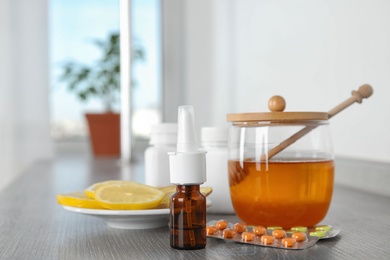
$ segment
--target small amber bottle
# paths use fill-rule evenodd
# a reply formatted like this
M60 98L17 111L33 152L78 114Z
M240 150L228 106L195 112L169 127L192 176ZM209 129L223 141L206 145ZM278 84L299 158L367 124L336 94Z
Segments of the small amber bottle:
M206 245L206 199L200 192L200 185L206 181L206 152L199 150L196 138L194 123L194 111L192 106L180 106L178 112L178 139L176 152L169 153L170 173L170 181L177 186L176 193L172 195L170 202L170 244L172 248L189 250L194 249L203 249Z
M178 249L203 249L206 245L206 199L202 193L201 195L199 185L177 185L176 192L171 198L170 207L170 239L171 247Z

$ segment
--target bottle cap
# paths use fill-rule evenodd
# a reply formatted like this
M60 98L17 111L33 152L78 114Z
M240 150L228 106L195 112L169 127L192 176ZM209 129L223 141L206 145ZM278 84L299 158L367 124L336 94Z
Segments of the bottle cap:
M193 106L179 106L178 111L178 127L177 148L177 152L169 153L170 167L170 181L174 184L200 184L206 182L206 152L198 149L194 119L195 119L194 110Z
M210 142L217 143L226 143L228 142L229 132L229 128L227 127L202 127L201 132L201 137L202 143L206 143Z
M153 125L151 129L151 134L149 144L153 145L160 144L176 144L177 140L177 129L178 131L177 123L162 123L154 125Z

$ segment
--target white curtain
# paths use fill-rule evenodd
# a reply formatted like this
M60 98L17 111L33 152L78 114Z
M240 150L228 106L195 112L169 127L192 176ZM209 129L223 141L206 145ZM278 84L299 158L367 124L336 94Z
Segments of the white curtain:
M49 89L48 42L48 27L47 0L0 0L0 7L0 191L8 184L24 169L37 161L50 159L53 155L53 149L50 137Z

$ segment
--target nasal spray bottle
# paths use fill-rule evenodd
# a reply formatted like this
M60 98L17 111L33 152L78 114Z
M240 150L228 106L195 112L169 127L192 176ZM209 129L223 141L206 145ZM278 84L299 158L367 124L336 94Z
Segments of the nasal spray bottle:
M198 149L194 120L194 108L191 106L179 106L178 111L178 129L177 152L169 153L170 167L170 182L176 185L176 193L172 195L170 203L170 244L172 248L189 250L196 249L203 249L206 245L206 197L200 193L200 185L206 181L206 152Z

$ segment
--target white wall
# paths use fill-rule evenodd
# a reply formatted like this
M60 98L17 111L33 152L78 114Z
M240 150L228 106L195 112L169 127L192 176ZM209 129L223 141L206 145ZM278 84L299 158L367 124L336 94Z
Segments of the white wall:
M356 157L390 162L390 122L386 120L390 115L390 109L386 107L386 96L390 96L390 79L389 75L390 67L390 1L349 1L345 0L323 1L285 1L255 1L235 2L236 9L236 36L237 83L236 88L238 107L240 111L255 111L259 109L265 110L267 99L274 94L283 95L287 101L287 110L314 110L327 111L348 97L352 89L357 89L362 83L371 83L375 91L373 96L359 105L354 105L332 119L331 124L336 155Z
M337 0L321 1L303 0L297 1L221 0L205 1L184 1L184 41L184 102L195 105L199 125L218 125L225 124L225 114L252 111L268 111L267 102L272 95L278 94L284 96L287 101L286 111L328 111L350 96L351 90L356 89L362 84L369 83L374 87L374 95L360 104L355 104L330 120L336 156L344 156L379 161L390 162L390 109L386 105L386 100L390 93L390 15L390 1L382 0L371 1L365 0Z
M0 189L12 181L23 168L28 166L36 161L51 158L53 154L50 137L49 124L50 119L48 95L49 91L48 78L48 48L47 25L47 0L30 1L26 0L1 0L0 5L0 135Z

